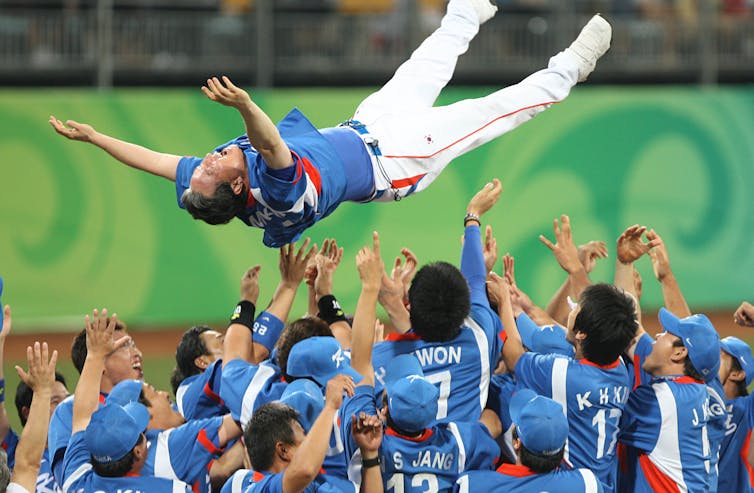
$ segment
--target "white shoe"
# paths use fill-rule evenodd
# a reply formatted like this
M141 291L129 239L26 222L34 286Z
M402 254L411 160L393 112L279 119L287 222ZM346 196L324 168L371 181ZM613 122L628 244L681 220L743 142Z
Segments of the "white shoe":
M588 23L584 26L576 39L567 50L576 55L582 62L579 68L579 82L584 81L595 68L597 60L609 49L612 33L611 25L604 18L597 14L592 17Z
M496 13L498 9L495 0L467 0L473 7L476 12L479 19L479 23L482 24L492 18Z

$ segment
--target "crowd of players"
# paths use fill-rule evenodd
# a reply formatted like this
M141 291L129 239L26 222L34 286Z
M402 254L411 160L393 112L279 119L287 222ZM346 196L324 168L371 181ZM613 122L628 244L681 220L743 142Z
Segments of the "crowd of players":
M9 466L0 468L0 490L14 492L210 492L390 491L394 492L479 491L542 492L741 492L752 490L749 444L754 406L746 388L754 377L754 358L748 344L734 337L719 338L707 316L691 314L673 274L665 245L655 231L632 225L617 239L615 284L592 283L588 277L597 260L608 256L605 243L595 241L576 247L567 215L554 222L554 241L540 237L569 276L545 309L539 307L517 286L513 257L504 255L502 276L493 271L498 261L497 244L489 225L482 234L482 217L497 201L503 187L496 179L477 193L467 205L460 269L444 261L422 265L407 248L386 273L377 236L355 256L362 289L351 318L336 300L332 277L344 255L334 240L325 240L321 249L307 241L279 249L280 282L267 307L257 314L260 266L249 269L241 280L241 297L224 334L202 325L186 330L177 348L171 395L150 385L142 370L140 350L116 315L95 309L72 344L71 357L80 375L72 397L55 366L57 356L43 342L27 349L29 370L17 369L22 379L14 400L24 427L20 437L9 427L4 408L0 412L0 426ZM641 280L632 264L649 255L666 302L658 317L664 330L653 339L641 328ZM309 315L286 324L298 287L305 282L309 293ZM733 317L740 325L754 325L754 307L745 302ZM5 307L0 350L11 329L10 308ZM378 302L390 317L390 334L375 316Z

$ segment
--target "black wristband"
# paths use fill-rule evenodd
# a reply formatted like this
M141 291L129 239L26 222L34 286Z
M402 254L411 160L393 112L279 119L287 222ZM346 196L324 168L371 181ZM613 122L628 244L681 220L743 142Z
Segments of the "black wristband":
M464 227L468 226L468 222L474 221L480 224L481 226L481 223L480 216L474 213L467 213L464 218Z
M379 466L381 462L379 456L376 457L371 459L362 459L361 461L362 469L365 469L377 466Z
M238 303L230 319L230 324L240 324L245 326L251 330L253 330L255 315L255 304L249 301L243 300Z
M343 321L347 321L345 314L335 297L332 295L325 295L318 301L319 317L320 318L330 325L336 322Z

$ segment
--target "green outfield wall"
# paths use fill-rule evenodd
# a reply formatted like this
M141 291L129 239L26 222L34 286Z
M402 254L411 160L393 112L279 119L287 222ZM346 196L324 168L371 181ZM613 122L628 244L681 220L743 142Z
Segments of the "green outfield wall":
M583 88L519 129L455 161L429 189L398 203L345 204L309 232L315 242L333 236L346 248L345 259L335 279L336 292L345 307L354 307L359 288L353 259L359 247L370 241L372 229L380 232L387 265L404 245L413 249L421 261L459 259L462 219L467 201L486 181L498 176L505 186L501 201L484 220L494 226L501 254L510 251L516 258L519 284L543 305L565 276L537 238L540 233L552 236L552 219L565 212L571 216L577 243L601 239L611 245L624 227L636 223L652 226L665 238L677 278L694 309L735 307L742 299L754 299L754 88ZM244 131L236 112L206 100L198 90L119 90L111 93L74 90L0 91L0 273L6 281L3 302L12 304L16 329L80 325L82 315L96 306L112 308L131 324L181 324L223 320L237 302L239 278L248 266L263 264L261 301L269 299L277 282L277 252L261 245L262 232L239 223L215 228L196 221L177 207L172 183L125 167L92 146L57 137L47 122L49 114L93 124L98 130L167 153L201 155ZM320 127L344 121L369 91L362 89L284 90L252 94L275 121L296 105ZM647 258L638 267L644 278L644 306L657 308L663 301ZM441 104L487 93L482 89L448 89ZM611 248L611 258L600 263L593 274L594 280L611 280L615 253ZM306 300L302 288L294 314L304 313Z

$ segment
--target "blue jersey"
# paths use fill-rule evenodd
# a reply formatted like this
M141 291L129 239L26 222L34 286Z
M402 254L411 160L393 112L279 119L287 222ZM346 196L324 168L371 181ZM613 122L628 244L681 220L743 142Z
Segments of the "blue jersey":
M502 346L500 335L503 329L499 316L490 308L486 295L486 272L481 245L479 226L468 226L465 231L461 270L469 284L471 295L471 314L465 319L458 336L447 342L425 342L411 332L406 334L389 336L386 341L376 344L373 351L373 365L375 369L376 395L380 396L384 386L385 367L397 355L413 353L421 364L426 380L439 386L440 395L438 403L437 419L464 421L477 420L486 405L491 374L497 364Z
M727 400L727 409L726 434L721 446L720 457L718 465L719 473L718 492L734 492L747 493L754 492L754 471L748 462L750 440L754 421L754 403L752 395Z
M224 484L219 493L242 493L253 483L254 471L247 469L239 469L233 473L233 474Z
M561 404L568 419L569 432L564 459L569 465L592 470L608 492L613 491L617 464L616 449L618 426L628 395L629 379L627 369L620 359L608 366L600 366L585 359L576 360L558 355L544 355L528 352L520 357L514 372L519 385L530 389Z
M357 493L352 483L320 474L302 491L305 493ZM244 493L283 493L282 485L283 473L272 474L255 471L251 472L252 480Z
M630 394L621 422L620 441L626 445L626 456L621 458L620 481L621 491L655 493L686 491L701 492L708 491L709 485L710 453L707 426L709 411L709 400L706 385L685 376L656 378L649 384L639 386Z
M213 418L190 421L178 427L166 430L146 430L148 453L146 462L142 470L142 475L150 475L163 478L180 480L191 485L196 493L211 491L210 485L209 468L212 461L218 458L223 451L217 444L218 432L223 420L222 416Z
M35 488L36 493L60 493L62 490L57 483L52 473L51 464L48 458L49 449L45 449L41 460Z
M248 225L265 229L263 243L270 247L279 247L297 240L305 229L332 213L342 201L368 199L374 185L371 158L364 143L355 131L346 127L318 131L299 110L293 109L278 125L279 132L291 151L295 168L292 180L281 179L271 171L245 135L216 148L220 150L232 144L238 145L244 153L249 175L249 200L246 210L237 216ZM192 174L201 163L202 159L197 157L185 157L180 160L176 172L175 185L179 206L183 207L180 201L181 195L189 187ZM368 181L367 192L360 190L349 190L349 182L359 183Z
M559 468L549 473L539 474L522 465L503 464L497 471L473 471L459 477L454 487L454 492L459 493L493 492L538 493L552 492L563 493L600 493L604 491L603 486L592 472L586 469L567 470Z
M131 475L115 478L101 477L94 472L90 463L90 454L86 447L84 438L85 432L81 431L73 435L65 452L63 473L64 477L63 488L67 493L120 492L159 493L191 493L189 486L179 481L142 475L138 476Z
M227 363L223 369L220 395L235 420L241 423L242 428L245 429L251 417L253 411L267 403L279 399L287 384L281 381L281 373L278 367L267 361L263 362L258 366L243 360L235 359Z
M201 373L188 377L182 381L176 392L176 403L178 412L188 420L208 418L218 416L223 416L229 412L225 406L219 394L222 374L222 360L216 360Z

